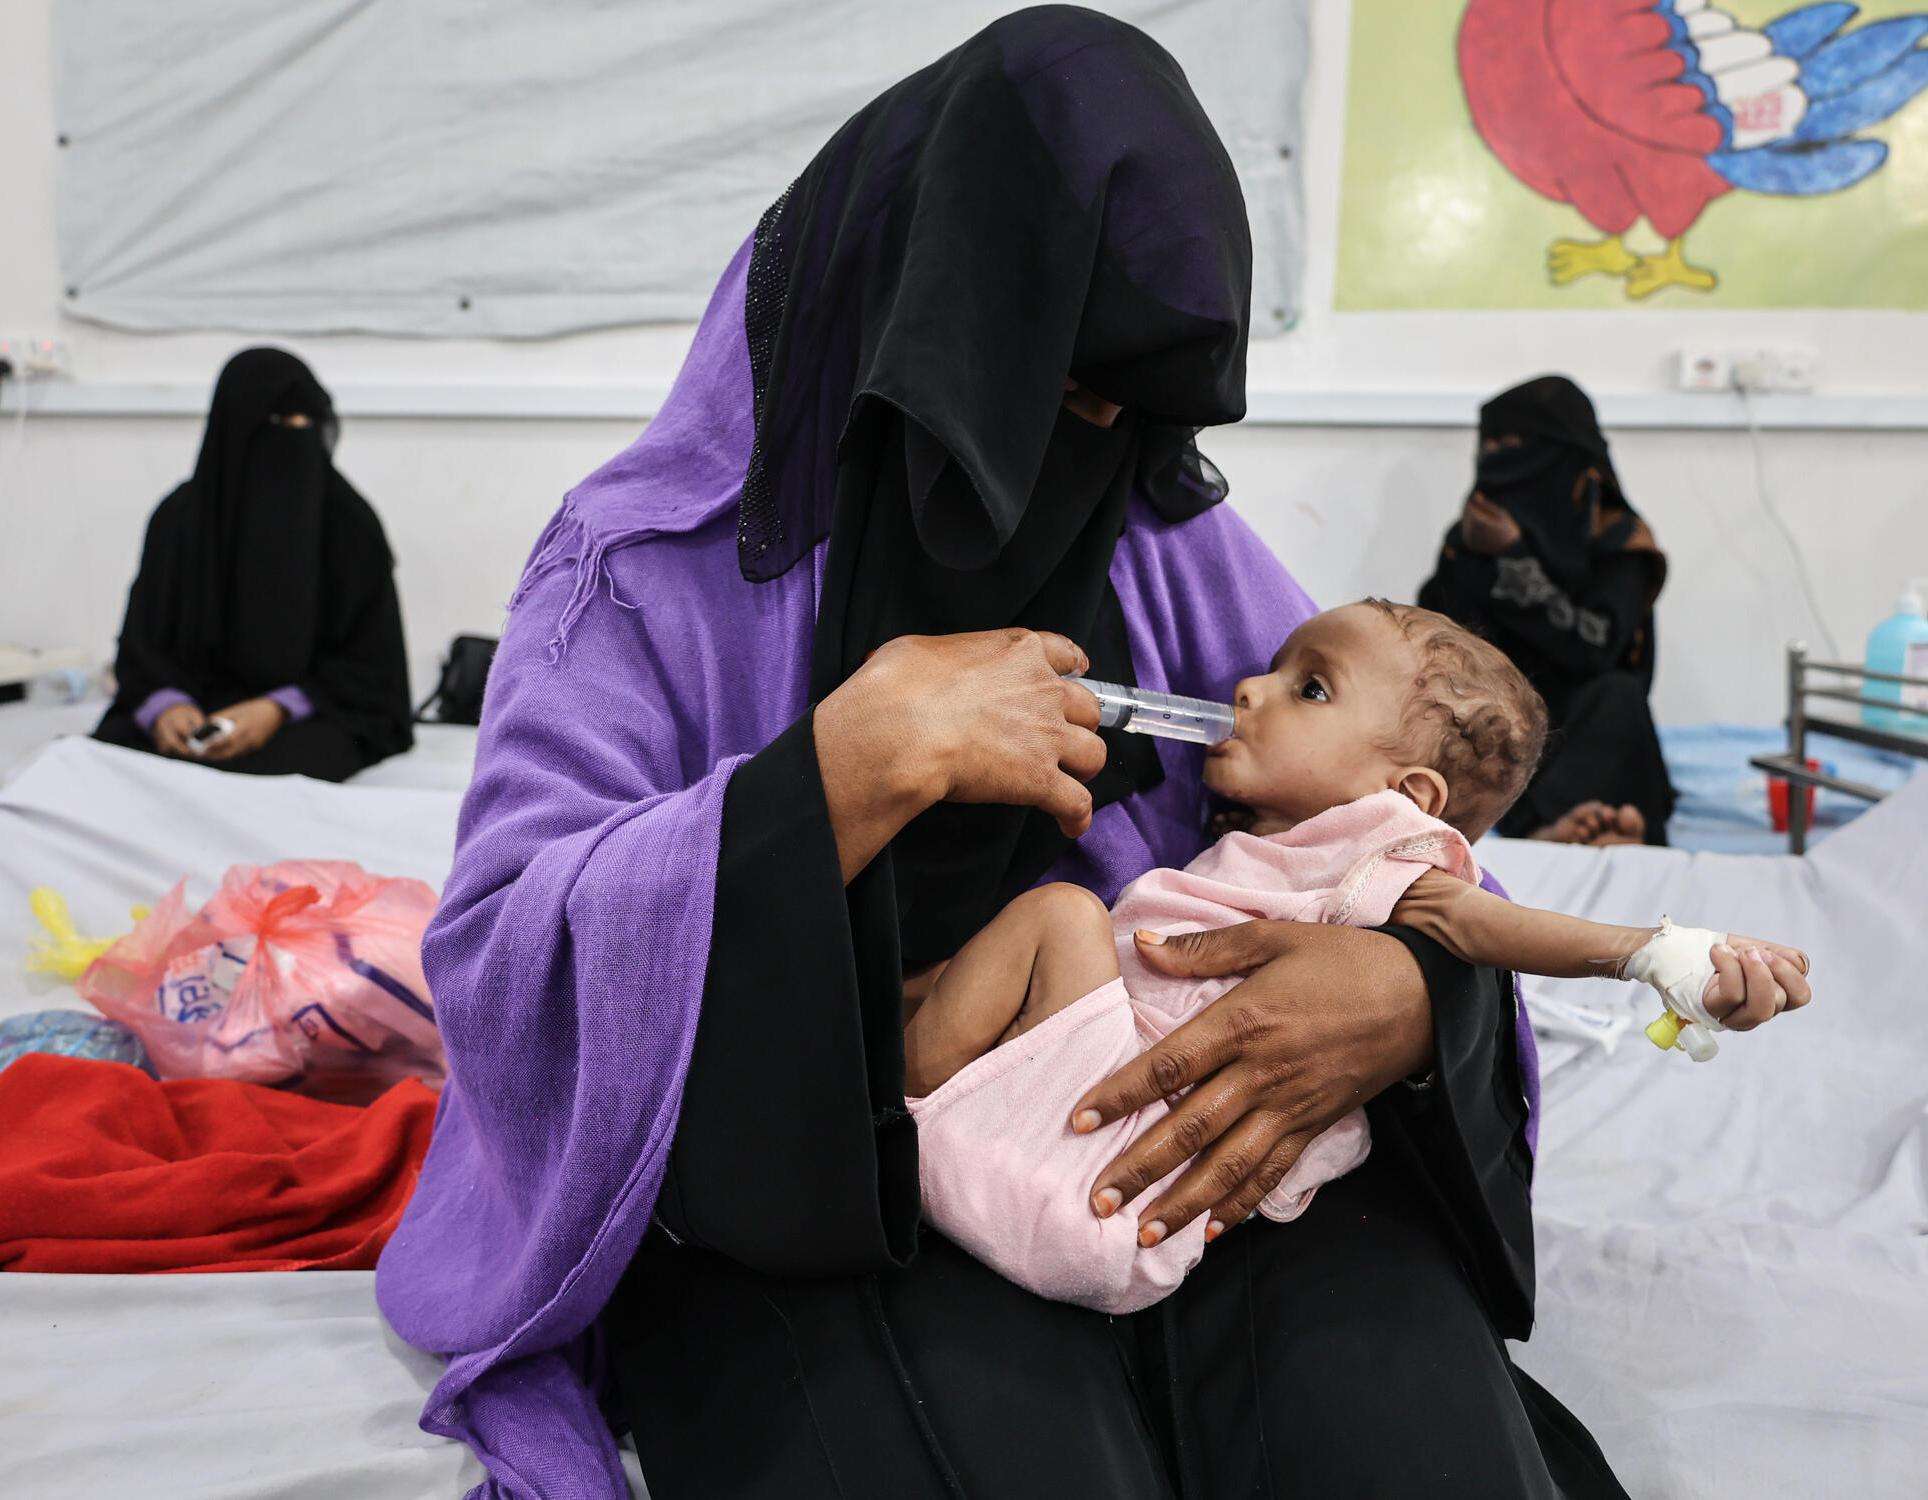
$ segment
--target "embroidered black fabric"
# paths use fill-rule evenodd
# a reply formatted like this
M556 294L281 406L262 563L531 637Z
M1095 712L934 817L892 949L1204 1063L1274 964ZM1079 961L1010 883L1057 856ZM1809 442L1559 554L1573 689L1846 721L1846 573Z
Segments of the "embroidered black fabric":
M785 189L760 218L754 234L746 282L744 320L750 360L757 427L739 501L738 522L739 555L746 574L783 543L783 523L765 461L763 426L772 365L787 292L789 272L781 226L783 213L795 184Z

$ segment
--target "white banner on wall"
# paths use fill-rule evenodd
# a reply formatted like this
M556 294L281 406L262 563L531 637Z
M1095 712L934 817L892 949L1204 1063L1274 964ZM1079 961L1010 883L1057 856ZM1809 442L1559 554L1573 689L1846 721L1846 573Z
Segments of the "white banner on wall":
M118 327L532 337L612 325L697 318L720 270L764 209L839 125L869 98L1014 6L969 0L178 0L56 0L59 244L68 313ZM1142 25L1179 59L1220 132L1242 179L1255 238L1254 331L1277 332L1297 315L1303 233L1298 174L1307 0L1118 0L1100 7Z

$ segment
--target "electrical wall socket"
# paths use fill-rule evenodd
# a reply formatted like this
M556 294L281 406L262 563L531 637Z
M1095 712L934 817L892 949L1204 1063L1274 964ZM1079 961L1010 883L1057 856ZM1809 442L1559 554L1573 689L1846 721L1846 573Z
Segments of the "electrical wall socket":
M0 335L0 358L12 364L13 378L22 380L61 377L71 374L70 352L64 341L54 337L31 335Z
M1744 390L1750 393L1799 394L1813 391L1818 379L1818 350L1806 345L1778 345L1731 349L1715 349L1699 346L1682 347L1677 353L1676 385L1679 390L1712 392Z
M1729 354L1722 350L1694 347L1680 349L1677 354L1676 386L1682 391L1726 391L1732 387L1733 361Z
M1787 345L1761 349L1757 354L1762 381L1755 389L1779 393L1797 394L1811 392L1817 383L1819 352L1810 346Z

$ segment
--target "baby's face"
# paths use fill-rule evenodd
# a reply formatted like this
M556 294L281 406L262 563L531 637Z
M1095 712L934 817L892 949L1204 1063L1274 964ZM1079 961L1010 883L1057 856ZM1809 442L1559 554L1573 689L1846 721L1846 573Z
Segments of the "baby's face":
M1269 673L1241 680L1236 691L1236 728L1232 738L1208 750L1204 778L1212 791L1253 808L1296 822L1391 785L1400 763L1378 746L1393 742L1418 666L1417 655L1395 623L1369 605L1355 604L1314 616L1291 635L1274 658Z

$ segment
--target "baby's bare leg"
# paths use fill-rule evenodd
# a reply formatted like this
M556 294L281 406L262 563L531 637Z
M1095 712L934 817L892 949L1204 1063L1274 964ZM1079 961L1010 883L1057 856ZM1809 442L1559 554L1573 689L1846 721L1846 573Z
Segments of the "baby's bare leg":
M905 1028L906 1094L926 1096L969 1063L1006 1039L1018 1035L1119 975L1110 916L1097 897L1077 886L1055 883L1018 896L946 964Z

